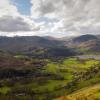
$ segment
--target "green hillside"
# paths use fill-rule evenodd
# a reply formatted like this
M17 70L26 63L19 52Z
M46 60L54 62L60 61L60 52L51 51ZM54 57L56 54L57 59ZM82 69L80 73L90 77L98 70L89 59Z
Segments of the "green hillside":
M73 93L67 96L63 96L55 100L100 100L100 84L96 84L96 85L84 88Z

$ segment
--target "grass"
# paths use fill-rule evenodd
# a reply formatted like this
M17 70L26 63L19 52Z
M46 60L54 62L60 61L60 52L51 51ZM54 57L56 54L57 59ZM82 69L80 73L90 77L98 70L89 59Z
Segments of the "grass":
M96 85L84 88L73 93L67 96L63 96L55 100L100 100L100 84L96 84Z
M1 87L0 89L0 93L3 94L7 94L10 90L10 88L8 87Z
M63 74L65 78L65 76L68 76L69 78L69 73L74 72L78 72L83 71L92 67L94 67L99 64L100 64L100 61L98 60L92 59L80 60L76 58L67 58L69 59L65 59L62 63L57 63L49 62L45 68L45 72L49 73L58 74L62 76Z
M49 73L55 73L56 74L58 70L58 66L60 65L53 63L49 63L46 67L46 71Z
M80 60L76 58L68 58L70 59L66 59L63 61L63 65L67 67L72 67L79 68L83 68L87 69L96 65L100 63L100 61L98 60L92 59Z
M36 90L40 92L49 92L47 91L51 92L52 90L52 92L59 88L60 88L66 85L66 81L65 80L61 81L57 80L50 80L44 85L42 85L35 88L34 86L33 89L34 90Z
M10 90L11 88L11 90L16 89L23 89L24 87L27 88L31 89L31 90L36 92L38 95L40 92L39 98L44 98L46 93L50 94L49 93L54 95L54 97L56 93L59 97L60 94L63 95L67 93L69 91L64 88L63 87L67 85L67 83L73 80L75 75L78 75L74 73L76 72L85 71L88 69L92 67L94 67L100 63L100 61L92 59L81 60L76 58L67 58L62 61L62 63L58 62L54 63L56 62L48 61L48 62L47 66L43 67L43 70L41 67L43 75L46 73L48 74L49 73L50 75L54 75L54 80L52 77L48 76L47 78L43 78L39 80L38 81L38 82L34 80L35 81L30 81L30 82L26 84L20 83L18 81L18 85L16 81L16 83L13 87L7 88L9 87L4 87L0 88L0 93L5 94L7 94ZM100 82L100 78L95 77L89 80L81 81L77 84L78 89L82 88L86 86L90 86L91 84L95 84L99 82ZM100 93L95 91L95 96L99 98L100 94ZM74 96L72 99L67 99L70 100L74 100ZM44 99L38 99L41 100L46 100ZM66 99L60 99L63 100L68 100ZM61 77L63 79L58 79ZM73 94L69 96L67 97L69 97L73 95ZM41 77L45 77L45 76L41 76ZM100 91L100 89L98 90L96 91ZM42 82L39 81L43 80L42 81ZM79 93L78 90L77 93ZM66 96L63 97L66 98ZM79 100L81 100L80 98ZM83 98L82 100L84 100Z
M77 83L76 87L75 87L77 91L74 92L74 93L67 96L62 96L59 98L55 100L100 100L100 84L98 85L93 86L92 88L93 83L94 84L100 83L100 78L95 76L95 77L92 78L87 80L83 80ZM100 61L99 60L91 59L86 59L82 60L75 58L68 58L70 59L65 59L62 64L63 68L63 71L65 67L65 71L67 68L67 73L70 72L76 72L74 71L78 72L81 71L85 70L84 71L91 68L92 67L94 67L98 65L99 63L100 65ZM82 90L78 90L78 89L82 89L80 88L84 88ZM85 88L83 87L87 87L88 88ZM87 86L91 86L91 87L89 87Z

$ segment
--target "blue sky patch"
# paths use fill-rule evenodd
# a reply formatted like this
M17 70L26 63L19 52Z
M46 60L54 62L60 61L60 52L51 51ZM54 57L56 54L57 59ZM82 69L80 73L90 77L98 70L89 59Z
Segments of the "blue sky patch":
M17 7L19 12L24 15L30 15L30 11L31 5L30 0L11 0L12 3Z

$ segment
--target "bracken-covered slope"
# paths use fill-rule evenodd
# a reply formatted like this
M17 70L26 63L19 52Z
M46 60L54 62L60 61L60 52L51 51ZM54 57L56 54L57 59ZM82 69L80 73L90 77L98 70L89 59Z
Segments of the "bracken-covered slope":
M84 88L78 91L74 92L74 93L67 96L63 96L55 100L100 100L100 84L96 84L96 85Z
M100 38L97 37L99 36L92 35L86 34L88 35L84 35L77 37L76 37L67 42L66 43L67 46L74 48L79 49L83 51L87 51L96 52L100 52Z

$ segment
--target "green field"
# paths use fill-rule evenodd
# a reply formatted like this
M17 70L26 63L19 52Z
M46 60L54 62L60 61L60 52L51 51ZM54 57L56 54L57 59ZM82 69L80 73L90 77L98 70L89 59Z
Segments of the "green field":
M100 82L100 70L98 70L99 68L100 62L99 60L91 59L81 59L73 57L74 58L66 58L60 61L57 61L55 62L48 59L44 60L40 60L43 62L44 61L46 62L45 66L41 67L41 68L39 67L35 69L32 72L32 68L22 69L21 70L24 73L26 73L30 71L30 74L35 73L37 76L34 77L34 75L30 77L19 77L7 78L1 79L0 84L1 82L0 91L0 98L4 98L5 100L9 100L11 99L7 99L7 97L11 97L13 98L10 100L52 100L55 98L65 95L72 92L80 89L86 87L96 84ZM38 60L36 59L31 59L31 63L35 61L38 62ZM98 92L95 96L99 97L100 94ZM19 73L20 69L17 70ZM16 58L19 59L19 57ZM75 99L70 99L73 100ZM12 69L11 71L13 71ZM66 100L65 98L64 100ZM84 98L83 100L85 100Z

